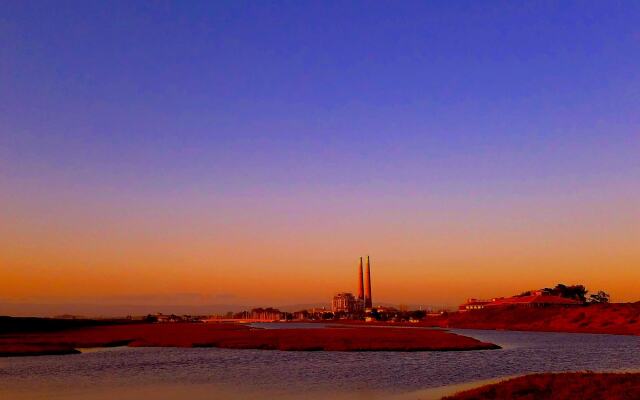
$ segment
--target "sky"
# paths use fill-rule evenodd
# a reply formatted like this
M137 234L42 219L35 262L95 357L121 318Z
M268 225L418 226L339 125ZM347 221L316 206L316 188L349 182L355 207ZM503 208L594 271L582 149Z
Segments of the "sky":
M614 301L639 301L640 297L640 3L630 1L528 2L468 1L390 2L293 1L141 2L5 2L0 9L0 304L251 304L274 305L328 302L335 292L356 290L358 257L371 255L374 303L455 305L467 298L505 296L562 282L610 292Z

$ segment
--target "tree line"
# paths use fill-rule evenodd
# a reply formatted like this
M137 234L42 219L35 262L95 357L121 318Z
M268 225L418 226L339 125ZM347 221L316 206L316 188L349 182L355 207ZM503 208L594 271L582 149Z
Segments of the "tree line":
M587 289L584 285L567 285L560 283L555 286L556 287L542 289L542 292L548 295L558 296L579 301L583 303L608 303L610 300L610 295L604 291L601 290L595 293L587 295L589 293ZM531 290L520 294L519 297L532 295Z

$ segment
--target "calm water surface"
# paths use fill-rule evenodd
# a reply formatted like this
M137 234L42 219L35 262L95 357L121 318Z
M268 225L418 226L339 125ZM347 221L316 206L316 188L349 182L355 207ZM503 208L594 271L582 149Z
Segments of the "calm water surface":
M118 348L90 351L79 355L12 358L0 358L0 399L138 399L153 395L153 400L164 399L346 399L432 399L480 381L533 372L581 370L640 370L640 337L604 335L466 330L452 330L458 333L501 345L504 349L461 352L419 352L413 353L379 352L352 353L336 352L289 352L256 350L153 348Z

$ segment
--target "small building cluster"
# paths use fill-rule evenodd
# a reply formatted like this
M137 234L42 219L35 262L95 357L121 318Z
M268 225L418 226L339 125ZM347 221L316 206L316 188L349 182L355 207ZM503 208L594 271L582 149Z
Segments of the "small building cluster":
M244 311L233 314L229 313L223 318L217 318L220 319L229 319L244 320L263 321L267 322L285 320L287 319L287 313L283 312L278 309L270 307L264 308L258 307L260 308L254 308L249 311Z
M182 315L158 313L154 315L150 314L143 318L144 320L152 322L165 323L176 323L197 322L201 322L208 317L204 316Z
M286 319L286 315L278 309L269 307L267 308L256 308L252 309L250 315L250 319L254 320L267 321L277 321L281 320Z
M316 321L333 319L335 314L331 311L323 307L321 308L312 308L307 310L303 310L297 311L293 313L293 320L314 320Z
M529 291L527 295L494 298L489 300L484 300L472 298L468 299L465 303L459 306L459 311L468 311L477 310L494 307L507 306L536 307L559 306L573 306L583 304L580 301L557 295L551 294L544 290Z

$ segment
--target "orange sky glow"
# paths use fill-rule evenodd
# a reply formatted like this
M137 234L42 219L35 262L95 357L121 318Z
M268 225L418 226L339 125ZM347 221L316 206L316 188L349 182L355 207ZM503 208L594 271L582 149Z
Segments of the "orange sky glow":
M189 208L177 198L127 200L126 207L115 198L83 199L71 193L43 200L35 198L20 204L4 203L9 212L0 231L0 290L4 301L21 302L57 301L136 302L148 297L160 302L265 304L270 305L327 302L335 291L355 291L357 257L368 254L372 256L374 300L391 304L454 305L469 297L484 298L509 295L558 283L583 283L591 290L607 289L615 301L638 301L640 223L637 206L621 196L615 200L598 192L551 196L507 196L498 200L480 196L470 199L460 193L441 198L400 189L393 195L371 192L362 197L346 193L290 192L279 198L258 194L221 202L207 194L189 193ZM192 294L184 299L175 294Z

